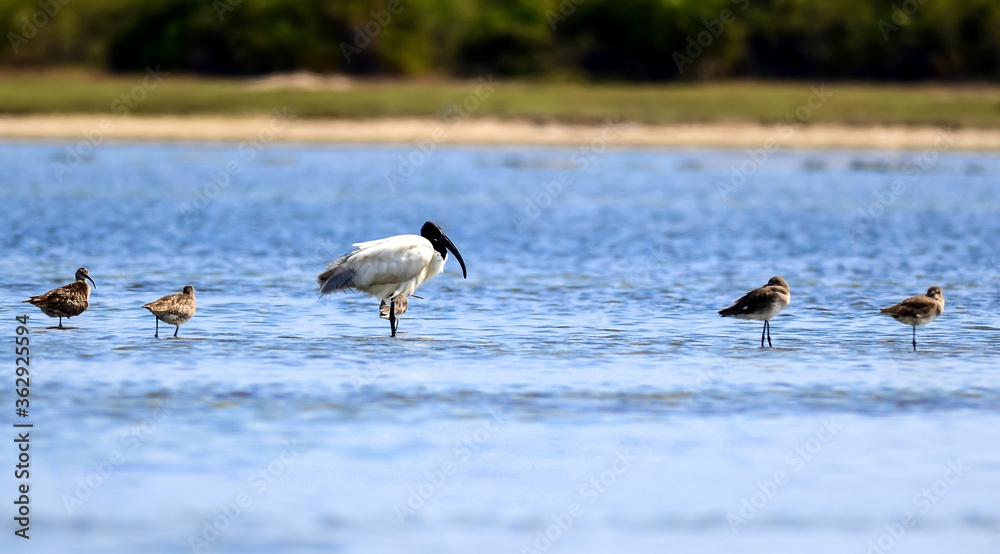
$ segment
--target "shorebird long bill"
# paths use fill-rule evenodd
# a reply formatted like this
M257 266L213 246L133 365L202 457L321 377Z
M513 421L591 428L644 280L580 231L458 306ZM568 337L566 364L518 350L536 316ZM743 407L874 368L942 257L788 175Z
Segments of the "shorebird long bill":
M86 281L94 283L87 268L81 267L75 273L75 281L52 290L40 295L33 296L23 302L32 304L40 309L46 316L59 318L58 328L62 329L62 318L70 318L82 314L89 306L90 287Z

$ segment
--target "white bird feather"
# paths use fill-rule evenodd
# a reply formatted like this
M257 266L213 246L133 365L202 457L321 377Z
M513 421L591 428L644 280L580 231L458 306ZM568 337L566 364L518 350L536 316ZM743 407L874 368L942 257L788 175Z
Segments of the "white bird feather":
M420 235L400 235L383 239L354 244L356 250L333 261L317 279L322 286L321 293L326 294L340 290L353 289L383 301L401 294L412 294L426 279L442 273L445 260L434 248L430 241Z
M450 250L462 265L463 277L467 274L464 262L458 250L436 223L426 221L420 235L408 234L354 244L355 250L332 261L317 278L322 295L343 290L356 290L385 302L402 295L404 300L407 295L411 295L424 281L442 273ZM394 309L395 303L389 302L389 318L393 337L395 335L397 318Z

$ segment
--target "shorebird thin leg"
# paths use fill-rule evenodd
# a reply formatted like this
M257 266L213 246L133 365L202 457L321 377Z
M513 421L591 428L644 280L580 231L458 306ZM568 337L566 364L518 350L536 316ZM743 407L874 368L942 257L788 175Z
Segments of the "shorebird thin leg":
M175 327L175 332L173 336L176 337L178 336L179 329L179 325Z
M915 330L915 326L912 326L913 331L912 342L914 352L916 352L917 348L916 349Z
M63 328L61 320L63 318L59 317L59 321L58 328L62 329Z
M390 298L389 301L390 309L389 318L391 330L391 337L396 337L397 321L395 314L395 305L394 298Z
M767 330L767 335L768 345L769 347L773 347L771 341L769 320L765 322Z
M155 329L154 338L158 338L158 323L159 319L154 316L155 324Z
M767 322L766 319L763 327L762 330L761 344L761 348L765 347L764 346L765 335L767 328Z

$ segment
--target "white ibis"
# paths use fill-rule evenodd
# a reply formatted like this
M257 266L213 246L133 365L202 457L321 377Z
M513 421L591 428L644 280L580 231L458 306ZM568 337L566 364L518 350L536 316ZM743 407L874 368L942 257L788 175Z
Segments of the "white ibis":
M33 296L22 302L29 303L40 308L45 315L59 318L58 328L62 328L61 318L70 318L82 314L89 306L90 285L86 281L94 282L89 276L88 269L80 267L75 274L75 282L67 284L37 296Z
M158 322L161 320L168 324L175 325L174 337L178 337L179 327L192 318L196 310L195 292L193 286L188 285L183 288L181 293L164 296L155 301L141 306L154 314L156 323L154 337L158 339Z
M761 347L763 349L765 333L769 347L772 346L771 342L769 320L783 310L790 303L790 291L787 283L781 276L773 276L765 286L750 291L745 295L733 303L733 305L718 312L722 317L733 317L746 320L764 320L761 341Z
M449 238L436 223L428 221L422 226L420 235L400 235L382 239L354 244L356 250L332 261L324 272L316 278L321 288L321 295L349 289L355 290L376 298L388 305L391 336L395 337L398 325L396 308L426 280L442 272L449 252L453 253L462 267L463 278L467 277L466 267L461 254Z
M917 325L926 325L943 313L945 302L942 289L938 286L931 286L925 295L919 295L908 298L897 304L880 310L881 313L888 315L900 322L912 326L912 345L915 352L916 350L915 330Z

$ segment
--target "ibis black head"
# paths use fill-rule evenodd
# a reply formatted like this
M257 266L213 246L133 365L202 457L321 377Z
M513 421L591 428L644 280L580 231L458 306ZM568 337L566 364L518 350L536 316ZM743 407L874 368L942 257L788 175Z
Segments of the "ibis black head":
M447 251L452 252L462 267L463 273L463 278L467 278L467 273L464 261L458 250L450 239L436 223L429 221L422 226L420 235L430 241L435 250L441 254L443 259L447 259Z
M76 271L75 276L75 281L82 281L85 279L90 281L96 289L96 284L89 275L88 269L81 267Z

